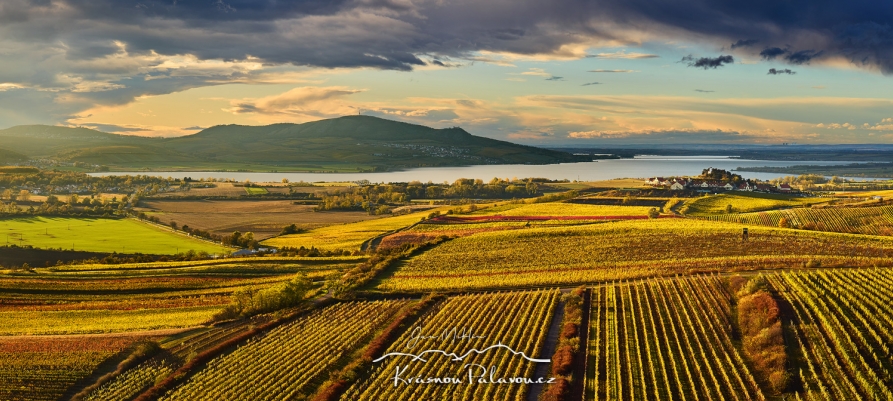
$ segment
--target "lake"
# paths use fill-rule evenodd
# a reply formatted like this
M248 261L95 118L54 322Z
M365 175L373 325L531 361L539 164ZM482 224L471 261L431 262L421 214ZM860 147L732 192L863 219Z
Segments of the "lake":
M615 178L642 178L656 176L697 176L704 169L711 167L727 170L732 170L738 167L760 167L764 166L781 167L806 164L815 165L840 165L858 163L853 161L817 161L813 162L750 160L718 156L637 156L631 159L614 159L589 162L542 165L480 165L476 166L419 168L399 171L368 173L308 173L280 172L273 173L249 172L157 172L145 171L89 173L93 176L126 175L151 175L176 178L189 177L196 180L202 178L231 179L239 181L249 180L253 182L277 182L285 178L292 182L347 181L367 180L373 183L404 182L416 181L427 182L452 182L460 178L473 178L487 181L493 178L525 178L534 177L558 180L562 179L588 181L608 180ZM745 178L767 180L785 176L785 174L737 172Z

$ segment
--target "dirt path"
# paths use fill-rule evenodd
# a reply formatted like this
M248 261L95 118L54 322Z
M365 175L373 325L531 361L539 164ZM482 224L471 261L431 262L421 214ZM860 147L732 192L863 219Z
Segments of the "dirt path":
M559 339L564 312L564 305L565 303L563 299L559 299L546 337L546 341L541 351L541 354L535 358L542 359L551 359L554 354ZM537 401L540 394L545 388L544 384L535 383L529 387L527 395L527 401ZM542 377L548 377L551 363L537 363L533 374L531 377L535 378ZM563 295L569 292L569 288L561 290Z

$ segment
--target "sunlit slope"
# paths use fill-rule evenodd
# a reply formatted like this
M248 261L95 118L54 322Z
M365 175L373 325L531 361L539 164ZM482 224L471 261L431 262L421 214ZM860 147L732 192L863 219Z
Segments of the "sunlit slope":
M727 207L731 204L733 212L750 212L782 208L798 207L825 202L831 200L827 198L816 198L798 197L787 195L738 192L706 196L686 201L681 209L682 213L691 216L703 216L727 213Z
M485 232L451 240L411 259L378 285L381 290L427 291L472 288L579 284L651 276L671 275L684 273L779 268L799 268L805 266L859 266L890 265L893 254L893 238L875 237L774 228L749 227L749 241L743 242L741 224L678 219L622 221L582 226L547 228L530 228L506 231Z

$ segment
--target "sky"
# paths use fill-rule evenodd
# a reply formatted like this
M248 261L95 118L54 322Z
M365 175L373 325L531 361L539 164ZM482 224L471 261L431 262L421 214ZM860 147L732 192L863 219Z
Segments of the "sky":
M285 122L299 123L346 115L365 114L440 128L459 126L475 135L541 146L684 143L891 143L893 133L893 2L872 0L733 1L729 0L485 0L3 0L0 4L0 128L26 124L82 126L120 134L155 136L184 136L220 124L262 125Z

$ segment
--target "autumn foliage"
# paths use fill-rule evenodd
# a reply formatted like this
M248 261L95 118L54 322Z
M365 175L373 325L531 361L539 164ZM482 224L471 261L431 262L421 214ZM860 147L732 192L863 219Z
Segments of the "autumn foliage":
M786 370L787 360L778 304L772 296L758 285L760 278L753 280L740 291L737 308L738 312L738 324L743 338L743 351L746 357L750 360L757 375L767 382L774 393L781 393L786 389L791 375Z

